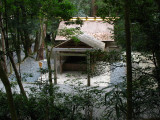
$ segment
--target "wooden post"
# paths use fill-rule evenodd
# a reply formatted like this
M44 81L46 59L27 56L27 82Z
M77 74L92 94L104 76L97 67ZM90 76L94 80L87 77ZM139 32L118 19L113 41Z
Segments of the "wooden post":
M90 52L87 56L87 86L90 86L90 74L91 70L90 59Z
M54 51L54 84L57 84L57 52Z
M60 66L60 74L62 74L62 60L61 62L62 58L60 54L60 60L59 58Z

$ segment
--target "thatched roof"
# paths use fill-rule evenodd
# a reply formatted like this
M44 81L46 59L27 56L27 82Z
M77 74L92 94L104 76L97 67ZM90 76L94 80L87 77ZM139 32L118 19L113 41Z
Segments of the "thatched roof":
M115 41L111 38L112 34L112 30L114 29L114 26L106 22L102 21L83 21L83 25L82 26L74 24L70 25L65 25L65 23L63 20L60 24L58 29L60 30L65 28L65 27L69 28L73 28L80 27L80 30L85 34L87 34L91 36L96 38L97 40L104 41ZM56 38L56 40L66 40L66 38L62 36L57 35Z
M81 41L78 43L81 43L77 45L72 41L74 40L69 40L65 41L58 45L54 48L54 51L73 51L71 52L75 51L77 52L80 51L84 51L88 50L99 49L104 50L105 48L105 43L102 42L98 40L93 37L90 36L86 34L81 34L76 37Z

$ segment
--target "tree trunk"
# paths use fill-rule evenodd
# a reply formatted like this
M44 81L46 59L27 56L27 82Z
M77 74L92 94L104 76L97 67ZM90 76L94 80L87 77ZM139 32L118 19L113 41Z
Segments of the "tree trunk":
M29 35L27 31L25 30L24 29L24 34L25 42L26 50L28 54L28 55L32 54L31 45L32 47L31 38L30 40Z
M22 60L21 59L21 50L16 50L17 60L18 58L18 63L20 64ZM19 49L20 49L20 48L19 47Z
M22 28L21 32L22 30L23 34L23 37L21 33L21 38L24 38L22 40L24 41L22 41L24 48L25 54L25 58L29 56L32 52L31 47L32 43L29 37L29 34L27 28ZM23 24L27 24L27 18L26 11L24 5L20 5L22 16L22 22Z
M52 69L51 69L51 61L50 61L50 57L51 57L52 49L51 49L51 51L48 50L48 46L47 45L45 46L45 50L46 50L46 58L47 58L48 72L49 72L49 84L50 84L50 89L49 89L49 93L51 97L53 95L53 91L52 88L53 88L53 82L52 82ZM53 48L53 47L52 48Z
M50 50L51 51L49 51L47 43L48 40L49 42L49 37L47 37L46 33L47 27L45 23L42 28L44 29L40 30L44 32L42 32L42 36L41 36L43 40L46 54L47 62L48 69L49 73L49 82L50 86L49 93L51 97L53 94L53 89L52 76L51 61L50 60L52 51L54 44L52 47Z
M27 98L27 96L23 87L20 75L19 74L14 61L13 58L9 52L9 56L8 54L9 57L13 68L16 76L17 82L19 86L21 94L25 97L24 98L28 99Z
M53 83L52 80L52 74L51 63L51 59L50 61L51 57L53 48L55 45L55 39L57 34L57 30L59 26L60 22L58 20L58 23L56 25L56 29L52 34L52 38L51 43L52 41L52 47L49 52L48 48L47 43L45 43L46 53L48 67L49 73L49 81L51 88ZM45 42L46 40L46 42L50 40L47 40L47 36ZM47 27L46 26L46 28L47 28ZM49 38L49 37L48 36L48 38Z
M48 68L49 74L49 82L51 86L52 84L52 75L51 62L50 57L51 59L52 50L54 46L54 44L50 50L49 49L47 43L48 42L50 38L49 37L48 38L46 34L45 42L44 46L45 44L45 49L47 61Z
M6 59L5 53L6 53L5 38L5 31L3 27L2 15L0 11L0 22L1 36L1 41L0 42L2 46L2 50L4 54L3 55L3 59L4 63L3 61L3 67L6 73L8 72L7 68ZM1 3L0 2L0 4L1 4Z
M40 41L39 36L39 32L37 30L36 35L35 44L34 48L34 52L37 52L39 47L39 39Z
M9 49L9 45L8 36L8 21L7 8L7 1L5 0L4 3L5 10L4 15L6 19L5 20L5 33L6 31L5 36L5 41L6 49Z
M43 54L44 50L44 43L42 43L39 50L38 50L36 59L37 61L45 59L44 58L44 52Z
M21 39L24 50L25 56L25 58L29 56L28 55L27 48L25 44L26 44L25 41L24 35L22 31L21 30L20 35Z
M11 116L11 119L14 120L18 120L17 117L16 111L13 99L13 97L11 89L10 83L8 79L7 75L3 68L1 62L2 62L0 59L0 79L1 79L6 91L8 103L9 108Z
M44 58L43 54L44 50L44 43L45 45L44 41L46 34L46 26L43 22L43 21L42 19L40 26L41 30L40 28L41 32L40 30L40 36L39 47L38 45L39 48L37 54L36 60L43 60Z
M18 63L21 63L21 50L19 36L18 31L14 29L14 31L17 31L15 35L13 31L13 30L10 29L10 31L12 38L12 44L13 42L12 46L14 47L17 57L18 61Z
M160 48L159 43L155 51L156 63L157 63L156 70L156 78L158 83L158 87L159 95L160 97L160 56L159 58L160 52ZM160 11L160 0L155 0L156 4L157 2L159 13ZM160 15L159 18L160 20Z
M160 52L160 48L158 46L155 52L156 64L155 68L156 70L156 75L155 76L158 83L158 87L159 95L160 97L160 56L159 58Z
M126 45L126 57L127 73L127 120L132 120L132 115L133 111L132 104L132 70L131 55L131 39L130 24L130 0L125 0L125 29Z
M21 50L20 39L20 35L18 29L17 31L16 44L15 49L16 47L16 53L18 61L18 63L21 63L22 59L21 61Z
M97 8L97 6L95 4L96 0L91 0L91 17L92 17L96 16Z
M5 72L8 73L6 61L6 57L5 53L6 55L5 44L4 35L1 31L1 37L2 35L1 40L2 41L0 41L2 46L2 50L4 54L3 55L3 62L4 60L3 64L2 64Z
M17 31L16 34L16 52L18 60L18 63L21 63L21 49L20 36L20 29L18 26L16 30ZM19 10L19 9L18 7L16 11L17 23L19 27L20 22L20 18L19 13L20 15Z
M52 84L52 70L51 70L51 61L50 61L51 53L52 51L48 51L48 50L46 51L48 53L46 54L47 56L46 56L47 57L48 70L49 70L49 82L50 82L50 84ZM48 49L48 48L47 48Z

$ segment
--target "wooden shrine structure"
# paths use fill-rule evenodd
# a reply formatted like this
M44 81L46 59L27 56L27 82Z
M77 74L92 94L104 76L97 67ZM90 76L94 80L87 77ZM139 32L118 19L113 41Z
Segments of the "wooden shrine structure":
M84 33L76 36L78 38L79 42L78 42L73 39L67 40L65 37L57 35L56 37L56 41L61 42L59 45L55 46L53 50L54 58L54 83L57 84L57 73L61 73L66 70L73 71L84 71L86 70L88 75L87 76L88 80L87 81L87 85L90 86L90 78L91 62L91 58L90 54L86 54L87 51L90 51L99 49L103 51L108 51L110 47L111 48L117 47L116 46L114 42L114 41L111 36L112 36L112 29L114 28L113 25L103 21L103 20L98 17L97 18L93 17L86 18L84 17L79 18L85 23L81 26L73 25L65 25L65 23L63 20L60 24L58 30L62 29L65 27L69 28L73 28L80 27L80 30ZM74 18L71 19L72 21L76 20L75 16Z
M93 50L100 49L104 51L105 47L105 43L102 42L86 34L82 34L77 36L77 37L79 40L79 42L78 43L73 40L72 39L64 42L60 44L53 49L54 53L54 72L55 82L56 84L57 77L58 65L59 67L60 74L63 70L63 69L72 70L87 70L88 77L88 81L87 83L89 87L90 85L90 68L91 70L90 54L86 54L87 51L91 51ZM77 61L72 63L72 59L70 62L71 63L65 63L65 61L66 57L70 58L71 56L71 59L75 57ZM85 62L86 59L86 64L84 63L78 63L81 62ZM79 61L83 59L83 61ZM59 63L56 62L60 61L59 62Z

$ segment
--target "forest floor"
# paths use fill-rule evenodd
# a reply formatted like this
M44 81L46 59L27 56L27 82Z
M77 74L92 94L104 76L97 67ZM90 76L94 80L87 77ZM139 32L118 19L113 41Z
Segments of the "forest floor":
M96 73L97 75L92 76L91 79L91 86L107 87L109 83L117 83L123 81L123 77L127 74L126 73L125 63L121 62L119 62L112 64L113 65L102 64L97 67L101 68L96 71ZM23 81L23 85L26 86L32 86L36 81L40 81L42 80L43 82L47 80L48 80L48 73L44 74L41 74L39 66L39 62L42 62L43 64L42 68L45 69L47 69L47 60L45 59L40 61L36 61L35 58L37 56L33 55L32 57L29 57L24 60L20 65L20 66L17 63L17 67L21 75ZM58 85L63 88L67 88L67 85L71 84L76 85L77 81L79 81L83 84L81 85L87 85L87 75L80 72L67 71L60 74L58 74L57 77L58 78L57 81ZM15 75L14 73L9 76L10 81L15 81ZM2 84L0 80L0 90L1 88L5 89L4 88ZM51 59L51 64L53 69L54 68L53 65L53 59ZM136 64L139 66L146 66L143 64ZM18 85L17 87L17 91L19 91ZM24 54L22 54L22 59L24 56ZM135 55L136 55L140 55L136 53ZM137 59L136 56L133 57ZM54 74L52 77L53 77L54 80ZM15 57L15 61L17 61ZM20 71L19 69L20 68Z
M124 77L126 72L125 65L123 62L118 62L120 63L113 63L115 64L111 66L109 65L101 65L98 67L102 68L98 70L98 74L91 77L91 86L98 86L99 89L106 87L111 83L113 83L115 84L120 82L123 81L123 77ZM28 57L25 61L20 64L20 68L18 64L17 63L17 68L20 69L21 76L23 80L23 84L24 88L27 93L30 92L30 88L39 88L40 86L36 84L35 85L36 81L42 82L46 82L44 81L48 80L48 73L44 74L42 74L40 73L39 62L32 58ZM83 86L86 86L87 84L87 75L80 72L67 71L60 74L58 74L57 77L57 86L59 87L59 91L67 93L72 93L73 91L73 86L80 84ZM105 107L103 109L103 107L100 109L94 109L94 116L98 117L104 111ZM43 64L42 68L45 69L47 68L47 63L46 59L39 61L43 63ZM14 87L12 87L12 91L15 92L20 92L18 85L14 85ZM10 81L15 81L15 77L14 73L10 75ZM0 89L5 90L3 85L0 80ZM52 62L53 64L53 59ZM53 77L54 79L54 74Z
M99 74L92 77L91 78L91 86L95 86L104 87L108 86L109 83L115 83L119 82L123 80L122 77L125 76L125 70L124 63L121 62L113 64L116 66L120 66L121 67L117 67L113 70L110 69L114 67L113 66L103 65L103 69L101 69L99 70ZM19 67L18 63L17 66L18 70L20 67L20 72L23 82L24 87L30 86L34 86L34 84L36 81L40 81L42 80L43 82L47 80L48 80L48 73L44 74L42 74L40 73L39 62L34 59L35 58L28 57L28 58L24 60L25 61L21 63ZM68 90L64 90L68 88L67 86L70 84L76 84L78 80L79 81L83 84L81 85L87 85L87 75L82 73L83 72L77 72L67 71L57 75L58 77L57 82L61 89L62 89L65 91L69 91ZM40 61L41 62L43 63L42 69L47 69L47 60L45 59ZM9 76L10 81L15 81L15 75L14 73ZM4 87L0 81L0 88L4 89ZM18 92L19 90L18 86L17 85L16 88ZM52 62L50 63L53 63L53 60L51 60ZM53 76L54 78L54 75Z

